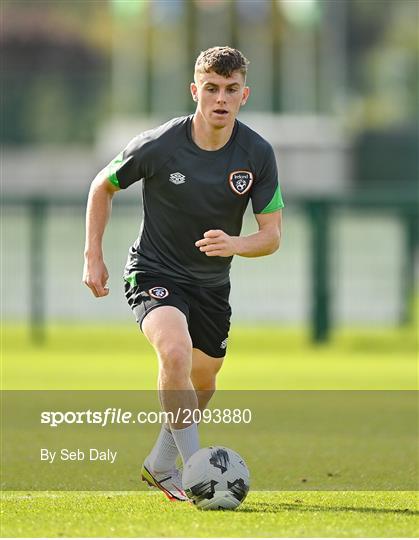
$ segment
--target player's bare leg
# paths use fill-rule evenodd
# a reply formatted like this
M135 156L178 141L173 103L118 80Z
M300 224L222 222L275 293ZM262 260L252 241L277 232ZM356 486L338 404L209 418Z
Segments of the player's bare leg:
M180 482L181 478L180 473L176 471L176 459L178 455L178 448L174 439L170 426L164 425L152 450L146 460L143 470L143 477L149 484L162 489L169 498L183 500ZM183 392L171 391L175 384L181 391L189 381L178 377L179 373L179 365L176 372L177 378L171 377L170 370L165 369L165 354L169 357L170 351L164 352L158 330L153 329L164 320L165 336L170 338L174 331L180 347L172 357L181 357L181 352L179 336L181 336L179 326L183 325L183 314L174 308L169 308L174 313L164 314L163 307L155 310L156 312L161 310L162 316L153 321L150 314L148 334L143 321L143 331L155 348L159 356L159 389L164 388L160 393L161 397L179 393L178 399ZM191 393L193 388L197 391L197 399L196 406L203 411L215 391L216 376L221 367L223 359L210 357L198 349L193 349L190 376L192 387L188 386L187 394ZM184 351L190 341L188 332L184 341ZM164 479L161 485L156 485L156 479ZM173 483L179 487L178 491L173 491ZM179 314L182 323L178 325ZM165 404L162 400L162 406L166 411ZM179 403L169 405L177 407Z
M161 306L148 313L143 321L142 330L156 351L159 363L158 387L160 400L163 410L171 414L170 431L163 426L156 444L143 466L143 478L150 484L163 490L169 498L181 500L187 499L182 489L180 472L175 469L175 462L178 448L184 463L199 449L199 442L197 424L186 421L183 411L192 411L198 407L198 400L190 378L192 366L192 345L188 330L186 318L182 312L173 306Z
M151 311L144 319L142 326L143 331L157 353L159 364L158 387L161 401L164 411L173 413L174 420L170 422L171 429L184 429L189 425L184 422L183 415L177 415L178 411L183 409L192 410L197 407L197 398L191 381L192 357L192 343L189 334L185 315L175 307L169 306L162 306Z
M201 350L193 348L192 353L192 363L191 380L197 395L198 407L201 411L205 409L215 391L216 385L216 376L221 367L223 362L223 358L215 358L205 354ZM164 471L175 467L178 451L171 432L170 426L165 424L162 429L150 455L154 468L160 471Z
M198 403L198 407L201 411L205 409L216 389L216 377L223 364L223 358L217 358L209 356L199 349L194 348L192 354L192 363L191 380L197 394Z

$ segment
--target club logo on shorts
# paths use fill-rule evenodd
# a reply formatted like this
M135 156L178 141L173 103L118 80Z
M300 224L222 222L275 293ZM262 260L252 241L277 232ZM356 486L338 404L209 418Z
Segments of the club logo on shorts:
M153 298L158 299L162 299L166 298L169 294L169 292L166 288L162 287L153 287L148 291L150 296Z
M228 338L224 339L221 343L220 348L222 349L226 349L227 345Z
M234 171L230 174L229 179L229 183L232 190L238 195L242 195L249 191L252 185L253 181L253 175L250 171L246 171L242 170L243 171Z

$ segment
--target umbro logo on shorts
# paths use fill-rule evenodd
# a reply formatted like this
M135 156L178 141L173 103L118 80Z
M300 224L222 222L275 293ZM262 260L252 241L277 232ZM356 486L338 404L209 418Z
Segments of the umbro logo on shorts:
M253 183L253 174L249 171L242 170L238 171L234 171L230 174L229 179L229 183L232 190L238 195L242 195L249 191Z
M185 176L179 172L174 172L176 173L171 173L169 177L169 181L176 185L177 185L185 183Z
M227 345L228 338L224 339L221 343L220 348L222 349L226 349Z
M169 294L169 292L166 288L162 287L154 287L148 290L150 296L156 299L162 299L166 298Z

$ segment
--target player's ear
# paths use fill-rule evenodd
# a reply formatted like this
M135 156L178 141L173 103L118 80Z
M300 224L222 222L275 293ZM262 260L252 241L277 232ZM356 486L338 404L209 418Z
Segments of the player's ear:
M243 89L243 91L241 105L245 105L249 97L250 93L250 88L247 86L246 85Z
M193 81L190 85L190 89L192 97L194 101L198 101L198 90L196 85Z

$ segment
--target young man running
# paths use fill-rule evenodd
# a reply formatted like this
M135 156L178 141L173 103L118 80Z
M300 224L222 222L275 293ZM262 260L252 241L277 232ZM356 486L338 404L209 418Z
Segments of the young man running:
M106 296L108 276L102 253L102 237L110 215L112 198L115 192L143 179L144 218L138 239L130 249L124 276L127 300L142 331L155 349L159 364L158 389L162 408L174 415L169 425L163 425L156 443L143 464L142 478L162 491L172 500L186 500L176 462L179 452L184 463L200 448L197 425L185 422L182 414L175 420L177 411L204 409L216 388L216 376L222 365L226 351L231 311L229 303L229 270L233 256L254 257L269 255L278 249L280 241L282 201L273 149L263 138L235 118L250 95L246 84L247 60L238 50L227 47L215 47L200 53L195 65L194 82L189 86L197 108L193 115L174 119L157 128L138 135L92 182L87 206L85 260L83 280L96 297ZM240 236L243 215L250 199L259 230L248 236Z

